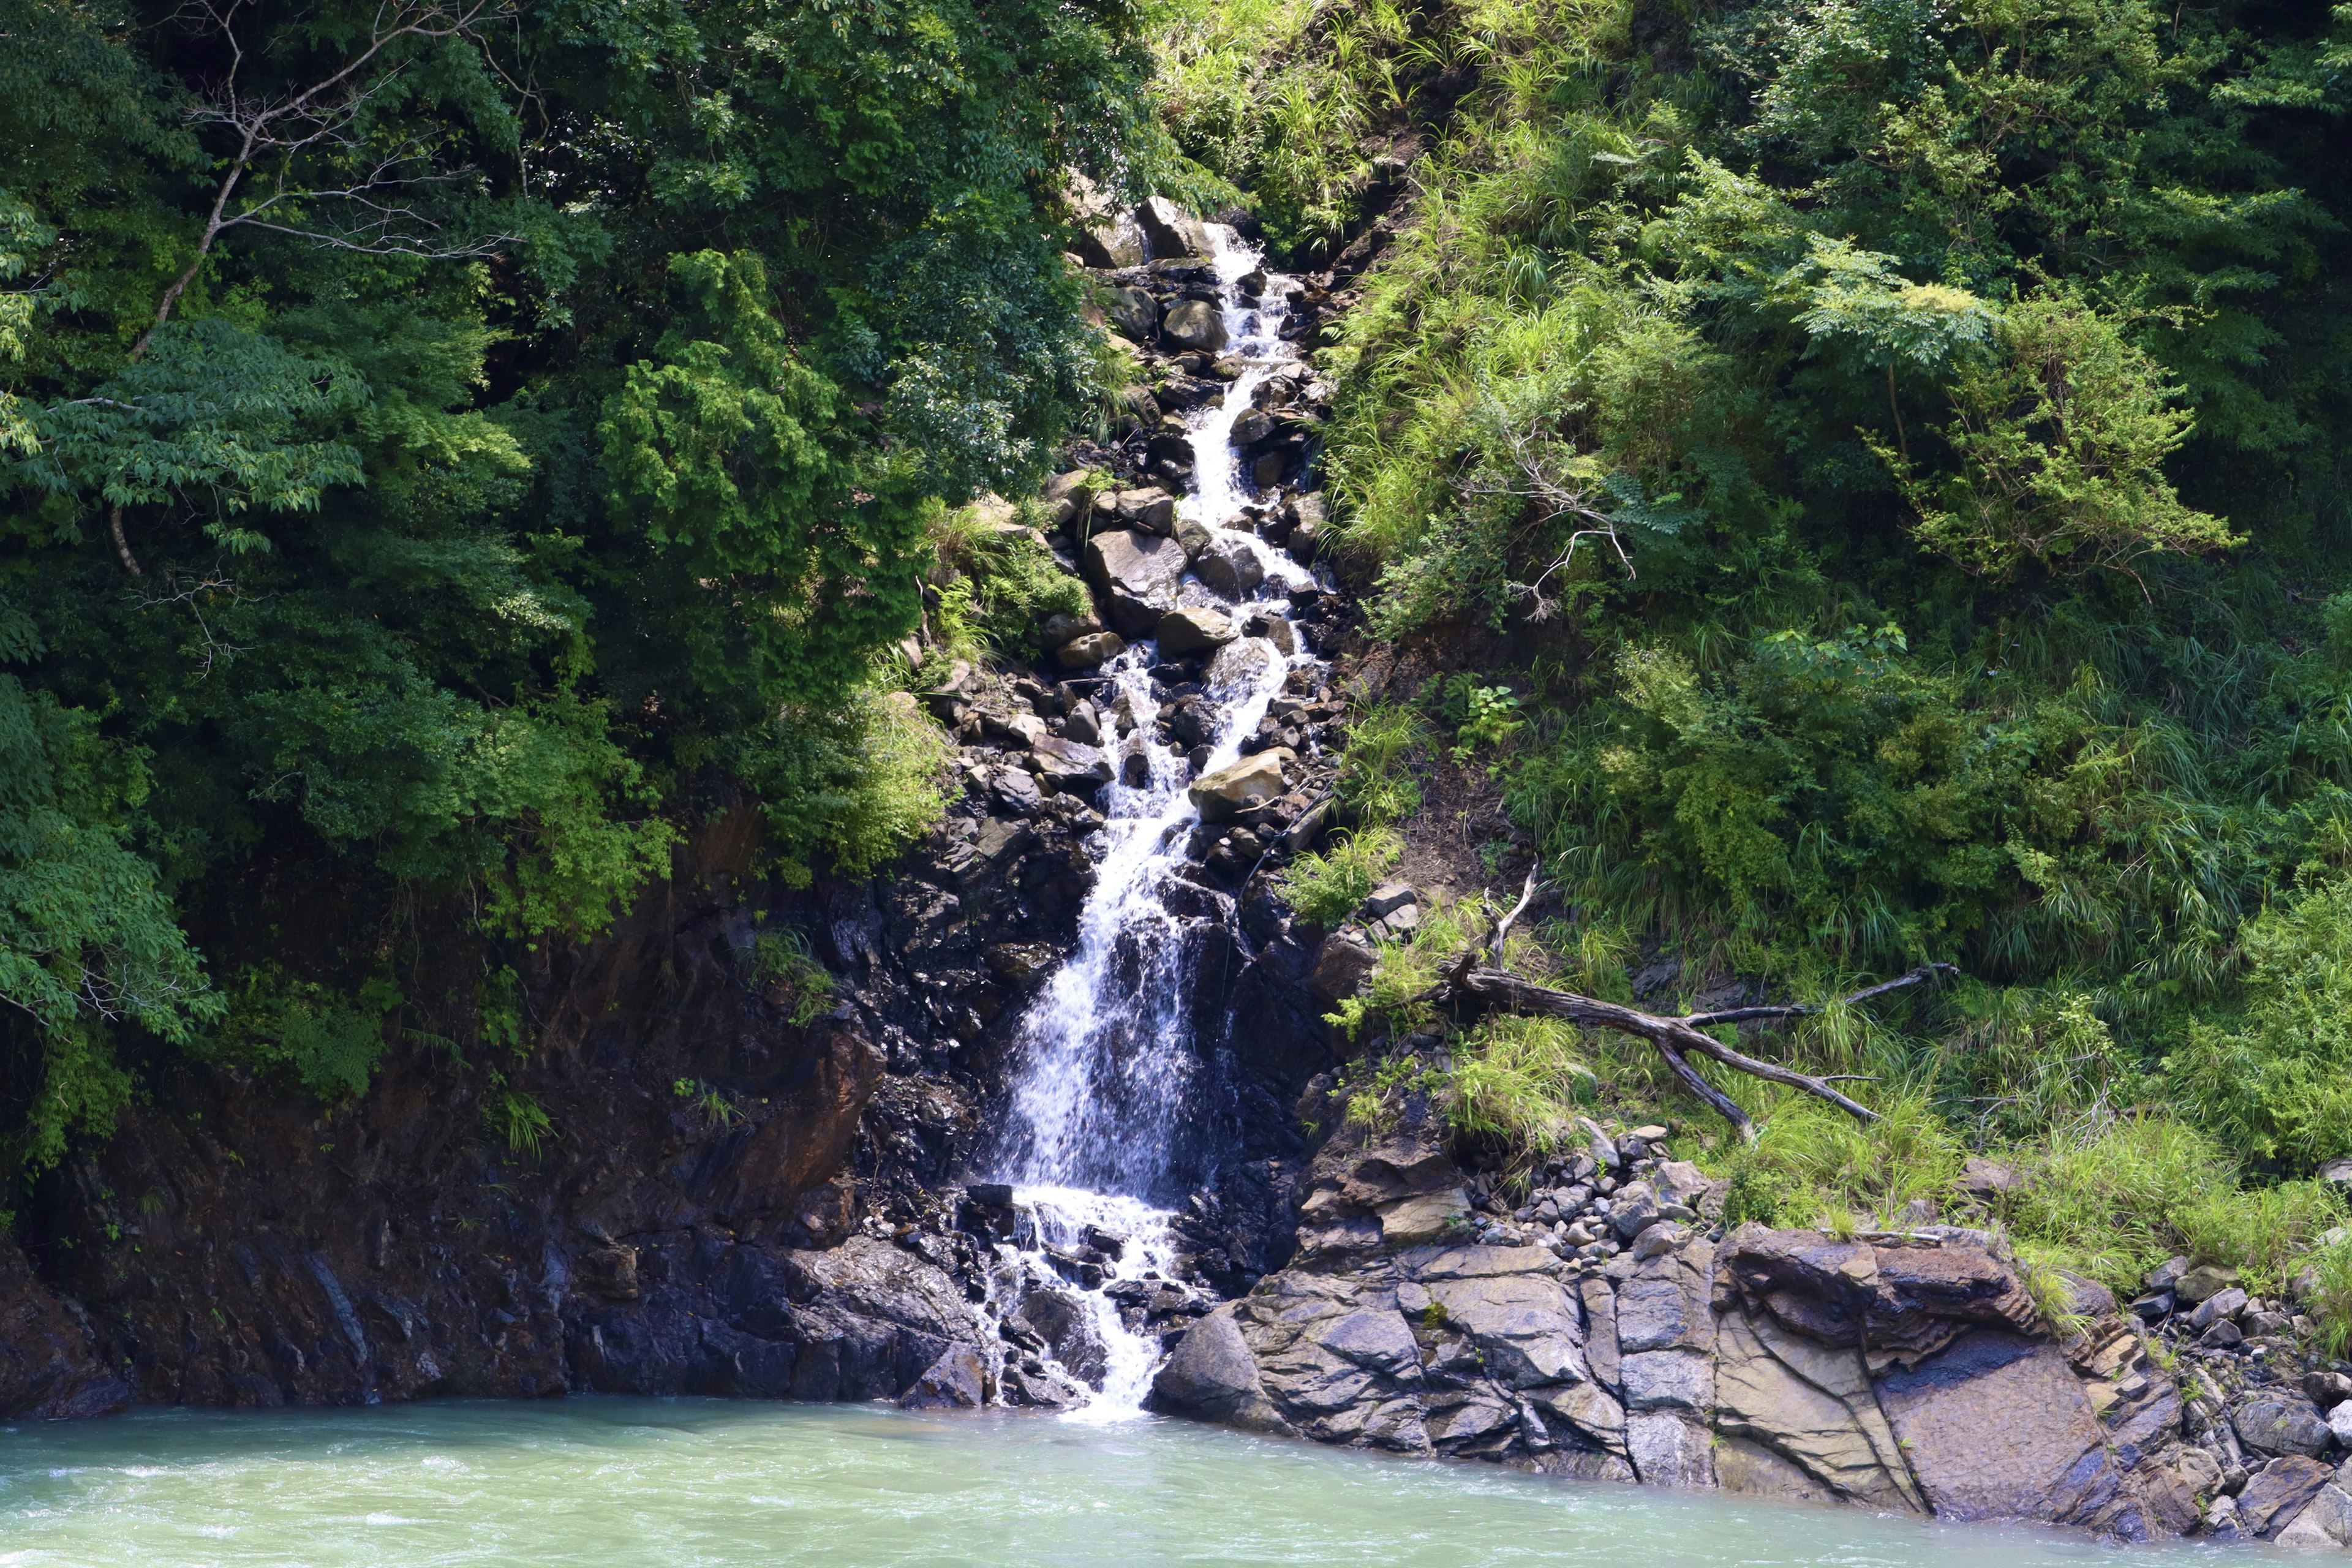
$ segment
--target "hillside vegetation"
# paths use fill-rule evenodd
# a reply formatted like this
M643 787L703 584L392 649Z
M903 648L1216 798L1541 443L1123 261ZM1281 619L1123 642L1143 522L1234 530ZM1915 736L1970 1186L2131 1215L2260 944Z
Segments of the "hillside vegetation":
M1646 973L1663 1007L1706 984L1819 997L1933 960L1957 964L1962 982L1782 1031L1761 1048L1839 1074L1889 1119L1871 1133L1745 1079L1723 1084L1767 1122L1758 1149L1717 1151L1753 1218L1882 1220L1948 1188L1969 1150L1999 1149L2040 1177L1994 1207L2016 1231L2122 1288L2176 1247L2243 1262L2268 1280L2344 1215L2317 1167L2352 1149L2352 268L2347 268L2352 8L2231 3L2189 9L2130 0L1805 0L1323 5L1255 0L1191 9L1167 32L1167 115L1201 191L1244 190L1275 241L1308 258L1337 247L1358 205L1402 179L1402 221L1324 362L1340 374L1342 411L1324 458L1342 501L1340 561L1368 584L1376 629L1462 672L1361 721L1381 766L1358 769L1374 828L1411 810L1412 771L1488 774L1566 905L1521 959L1603 995ZM1579 1106L1710 1122L1652 1059L1608 1040L1535 1040L1519 1021L1456 1047L1472 1120L1541 1144ZM1457 931L1391 953L1383 996L1408 1025L1411 979Z
M992 599L971 588L971 535L949 510L987 487L1022 494L1100 395L1106 361L1063 255L1070 175L1119 188L1153 147L1142 17L1127 4L607 5L410 0L372 5L0 0L0 1184L51 1164L177 1053L256 1068L330 1102L358 1092L386 1048L437 1050L488 1072L521 1039L514 970L542 944L593 933L668 865L674 841L729 808L763 811L772 870L868 868L935 815L942 738L889 690L928 608L936 644L986 635ZM993 551L1008 595L1051 593L1050 563Z

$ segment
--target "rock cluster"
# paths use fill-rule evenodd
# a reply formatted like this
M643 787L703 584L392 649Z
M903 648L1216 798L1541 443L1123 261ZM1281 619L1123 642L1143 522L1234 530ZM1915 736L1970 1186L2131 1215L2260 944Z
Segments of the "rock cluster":
M1397 1451L1486 1458L1558 1473L1837 1502L1954 1519L2018 1519L2072 1525L2137 1541L2204 1531L2336 1547L2352 1535L2352 1489L2338 1481L2336 1420L2352 1427L2352 1375L2332 1367L2278 1376L2242 1353L2225 1370L2172 1353L2097 1286L2074 1280L2069 1333L2051 1330L2014 1264L1988 1233L1936 1226L1842 1238L1807 1231L1707 1227L1717 1195L1638 1131L1615 1139L1589 1127L1592 1146L1544 1169L1507 1218L1495 1212L1491 1190L1454 1164L1425 1107L1408 1098L1396 1125L1376 1134L1342 1127L1298 1184L1299 1253L1243 1298L1205 1314L1179 1344L1155 1388L1162 1408L1263 1431ZM2206 1324L2257 1310L2211 1276L2188 1288L2224 1305Z

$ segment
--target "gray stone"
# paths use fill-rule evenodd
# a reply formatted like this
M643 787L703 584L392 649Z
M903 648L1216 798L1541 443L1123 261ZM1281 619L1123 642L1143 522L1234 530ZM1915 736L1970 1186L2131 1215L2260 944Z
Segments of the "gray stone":
M1128 644L1115 633L1103 631L1076 637L1055 650L1055 662L1061 668L1073 671L1095 668L1123 653Z
M1612 1195L1609 1217L1610 1224L1621 1237L1630 1240L1661 1219L1655 1189L1648 1183L1638 1181L1628 1184Z
M1624 1354L1620 1366L1625 1405L1629 1410L1675 1409L1704 1416L1712 1407L1714 1390L1712 1365L1705 1355L1685 1351L1654 1351Z
M1160 536L1171 535L1175 525L1175 497L1157 486L1117 491L1113 499L1114 514L1120 521L1139 531Z
M1190 300L1178 301L1168 310L1160 323L1161 335L1167 343L1179 350L1214 353L1225 347L1227 337L1221 312L1213 304Z
M1150 636L1164 614L1177 607L1179 589L1185 563L1181 548L1172 541L1118 530L1094 535L1087 543L1087 576L1103 600L1108 621L1120 635L1130 639Z
M1626 1441L1630 1459L1643 1483L1689 1489L1709 1489L1717 1484L1711 1435L1705 1426L1669 1411L1628 1414Z
M977 1409L984 1403L982 1373L978 1357L970 1346L953 1345L942 1352L898 1400L900 1406L909 1409L960 1408Z
M1257 1361L1234 1321L1234 1303L1226 1303L1194 1322L1153 1379L1155 1402L1163 1409L1251 1430L1290 1436L1293 1428L1276 1413L1266 1395Z
M1309 989L1318 1001L1328 1006L1360 992L1378 964L1378 954L1371 945L1355 933L1344 931L1328 935L1318 948L1309 980Z
M2322 1485L2309 1500L2273 1539L2282 1547L2335 1551L2352 1546L2352 1496L2332 1482Z
M2315 1456L2326 1448L2333 1437L2330 1423L2322 1417L2316 1407L2299 1392L2275 1391L2260 1394L2232 1408L2230 1420L2242 1444L2261 1454Z
M2200 1332L2224 1319L2236 1319L2245 1309L2249 1300L2248 1293L2241 1288L2231 1286L2205 1298L2188 1316L2189 1326Z
M1408 882L1390 881L1376 888L1364 902L1361 912L1368 918L1382 918L1403 907L1419 903L1419 894Z
M1192 566L1204 586L1226 600L1236 601L1255 591L1265 579L1265 564L1248 539L1230 530L1217 530L1194 556Z
M1974 1329L1908 1368L1896 1366L1876 1380L1879 1401L1923 1495L1937 1517L1966 1521L2005 1518L2074 1525L2139 1539L2161 1532L2121 1467L2063 1354L2053 1345L2000 1329Z
M1269 641L1259 637L1244 637L1225 646L1212 661L1206 675L1212 688L1221 691L1234 691L1252 686L1283 663L1282 657Z
M1263 612L1255 612L1244 623L1244 635L1265 639L1285 658L1295 657L1298 651L1298 642L1297 631L1290 622L1281 616Z
M2202 1265L2184 1270L2173 1286L2176 1296L2182 1304L2194 1306L2240 1283L2238 1271L2231 1268L2214 1265Z
M1205 820L1224 820L1253 805L1276 798L1285 792L1284 769L1296 756L1286 748L1277 747L1247 757L1202 776L1192 784L1187 794Z
M1039 627L1039 639L1047 648L1058 648L1078 638L1100 633L1105 629L1101 621L1091 613L1076 615L1058 612L1047 616Z
M2286 1526L2332 1479L2332 1468L2312 1458L2298 1455L2277 1458L2252 1477L2236 1498L2239 1525L2250 1534L2267 1536Z
M1751 1440L1785 1461L1809 1484L1830 1496L1883 1509L1926 1512L1891 1427L1880 1410L1860 1352L1850 1348L1825 1348L1786 1330L1766 1314L1755 1317L1736 1309L1725 1314L1718 1328L1715 1421L1717 1432ZM1769 1468L1752 1471L1757 1484L1742 1489L1790 1490Z
M1153 260L1213 256L1213 245L1201 222L1165 196L1154 195L1135 208L1133 217L1150 248Z
M1085 518L1091 511L1095 492L1091 470L1076 469L1055 475L1049 479L1041 491L1041 498L1045 504L1051 527L1056 530L1066 529L1073 521Z
M1171 611L1159 621L1152 634L1162 658L1181 658L1222 647L1235 640L1239 634L1230 618L1215 610L1202 607L1185 607Z
M1083 790L1109 782L1115 773L1110 763L1099 749L1071 740L1047 735L1035 742L1031 751L1041 765L1041 775L1064 790Z
M1109 318L1122 333L1135 342L1148 347L1155 342L1158 334L1159 310L1157 302L1150 293L1140 288L1122 287L1112 291L1108 305Z

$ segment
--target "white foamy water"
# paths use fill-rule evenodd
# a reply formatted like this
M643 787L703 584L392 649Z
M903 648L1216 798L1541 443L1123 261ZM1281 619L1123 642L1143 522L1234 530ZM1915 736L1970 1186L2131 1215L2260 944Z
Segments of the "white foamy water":
M1097 700L1107 727L1121 713L1133 727L1113 751L1145 758L1145 781L1105 788L1106 848L1078 923L1078 946L1034 1002L1021 1032L1026 1059L1014 1085L1001 1172L1036 1215L1042 1245L1074 1241L1088 1224L1128 1238L1126 1254L1107 1268L1106 1287L1121 1279L1166 1279L1177 1250L1169 1211L1151 1206L1171 1197L1172 1136L1187 1111L1204 1059L1192 1023L1196 959L1207 931L1233 919L1233 898L1201 880L1184 851L1200 817L1186 792L1193 775L1186 756L1152 742L1154 646L1145 640L1103 668L1114 686ZM1281 337L1288 280L1271 276L1258 304L1244 300L1236 281L1262 266L1259 253L1213 225L1229 357L1244 364L1218 406L1195 409L1189 426L1196 486L1178 502L1181 519L1205 525L1256 557L1265 580L1244 603L1227 601L1189 577L1183 601L1223 609L1238 623L1253 613L1287 617L1287 593L1314 584L1311 574L1254 534L1244 509L1259 500L1231 443L1232 429L1263 384L1298 355ZM1235 763L1293 668L1318 662L1259 638L1232 643L1213 664L1207 694L1216 716L1203 773ZM1076 1418L1098 1421L1136 1417L1160 1354L1156 1338L1129 1331L1116 1304L1098 1289L1082 1291L1109 1363L1097 1397Z

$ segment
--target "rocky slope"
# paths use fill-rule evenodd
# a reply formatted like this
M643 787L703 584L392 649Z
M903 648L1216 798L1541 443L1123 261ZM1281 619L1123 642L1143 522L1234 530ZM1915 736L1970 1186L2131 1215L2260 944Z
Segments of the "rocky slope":
M1423 1104L1408 1100L1396 1124L1376 1132L1345 1128L1319 1151L1299 1188L1298 1252L1291 1265L1202 1319L1179 1342L1155 1384L1163 1409L1255 1430L1405 1453L1482 1458L1559 1474L1835 1503L1958 1520L2012 1519L2074 1526L2139 1542L2194 1533L2338 1549L2352 1542L2352 1376L2311 1357L2292 1320L2251 1300L2221 1271L2169 1262L2127 1311L2099 1286L2070 1279L2066 1331L2053 1331L2012 1259L1986 1231L1934 1224L1849 1238L1711 1223L1722 1197L1694 1167L1660 1158L1639 1131L1593 1144L1559 1168L1538 1201L1507 1216L1450 1156Z

